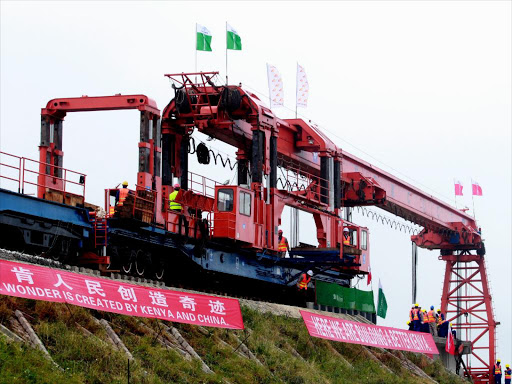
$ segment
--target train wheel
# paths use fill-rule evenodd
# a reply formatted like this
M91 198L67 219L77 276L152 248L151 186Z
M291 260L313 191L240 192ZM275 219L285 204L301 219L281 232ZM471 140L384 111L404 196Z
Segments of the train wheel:
M159 258L156 262L154 266L155 270L155 275L156 279L161 281L164 279L165 271L165 263L163 259L161 258Z
M66 239L56 240L50 249L47 254L53 260L61 262L65 262L69 256L71 252L71 247L70 240Z
M132 271L133 265L133 260L137 259L136 258L136 254L133 250L129 253L131 254L127 257L123 258L122 265L122 269L124 273L128 274Z
M145 271L146 254L143 250L139 249L137 252L135 260L135 271L139 276L143 276Z

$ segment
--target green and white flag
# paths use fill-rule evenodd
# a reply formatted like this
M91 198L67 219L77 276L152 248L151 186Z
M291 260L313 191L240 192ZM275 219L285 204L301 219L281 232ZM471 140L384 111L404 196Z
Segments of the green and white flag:
M242 46L241 39L238 33L233 27L228 24L226 24L227 40L227 49L232 50L242 50Z
M211 46L212 35L208 29L202 25L196 24L197 37L196 44L196 50L201 51L212 51Z
M382 318L386 318L387 308L387 302L384 294L382 285L380 279L379 280L378 303L377 315Z

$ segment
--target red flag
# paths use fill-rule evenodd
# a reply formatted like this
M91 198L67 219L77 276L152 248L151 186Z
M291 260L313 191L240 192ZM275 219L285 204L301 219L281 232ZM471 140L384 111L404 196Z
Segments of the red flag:
M369 272L367 276L367 285L370 285L372 279L371 268L369 268Z
M455 196L462 196L463 194L463 187L462 183L458 180L454 180L455 190Z
M482 196L482 189L477 182L473 181L472 182L472 195L477 196Z
M455 355L455 346L454 339L452 331L452 327L450 325L448 332L447 339L445 347L445 351L452 355Z

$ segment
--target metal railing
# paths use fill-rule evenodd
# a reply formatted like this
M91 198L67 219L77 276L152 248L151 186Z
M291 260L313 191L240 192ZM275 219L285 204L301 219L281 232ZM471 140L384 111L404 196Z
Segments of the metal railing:
M216 181L212 179L206 177L192 172L188 172L189 189L195 193L208 197L215 198L215 186L221 184Z
M330 186L328 180L304 171L302 170L291 167L279 167L280 173L277 180L277 187L286 191L298 197L319 203L328 203L329 199L329 190Z
M24 194L37 195L37 189L41 187L62 193L62 202L65 204L66 194L72 194L82 198L83 203L85 200L85 191L86 175L82 173L48 163L46 163L0 151L0 180L7 180L15 185L18 192ZM52 180L53 185L49 186L46 182L39 182L43 178ZM50 173L41 172L39 168L45 168ZM56 172L63 176L55 176ZM70 179L75 177L77 181ZM33 187L33 191L29 188Z

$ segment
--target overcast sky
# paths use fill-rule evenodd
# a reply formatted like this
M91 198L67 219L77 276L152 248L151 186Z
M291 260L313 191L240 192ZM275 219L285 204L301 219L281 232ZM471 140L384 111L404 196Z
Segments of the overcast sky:
M294 117L296 62L305 67L310 86L309 107L298 112L319 124L338 146L453 204L453 177L463 180L465 196L456 203L474 210L470 192L471 177L482 185L484 197L475 197L476 216L486 241L487 260L498 326L498 358L512 364L511 245L511 5L509 1L402 2L207 2L1 2L0 150L36 159L40 133L40 110L51 98L140 93L153 97L162 110L174 94L164 73L194 71L196 21L211 30L213 52L198 52L198 69L218 71L225 76L225 21L240 32L244 50L228 52L230 84L240 83L263 98L267 96L266 63L275 65L283 76L286 107L274 110L279 117ZM87 173L87 201L102 205L103 190L127 179L132 186L136 182L139 128L137 111L69 114L64 124L64 166ZM370 228L374 289L381 278L389 305L388 316L378 324L404 328L411 303L411 236L355 214L354 220ZM419 251L418 301L422 306L439 305L445 264L437 260L438 252ZM223 181L233 176L228 170L208 169L193 163L192 170ZM313 231L311 220L301 218L301 240L309 242ZM216 140L208 144L226 152L231 151Z

